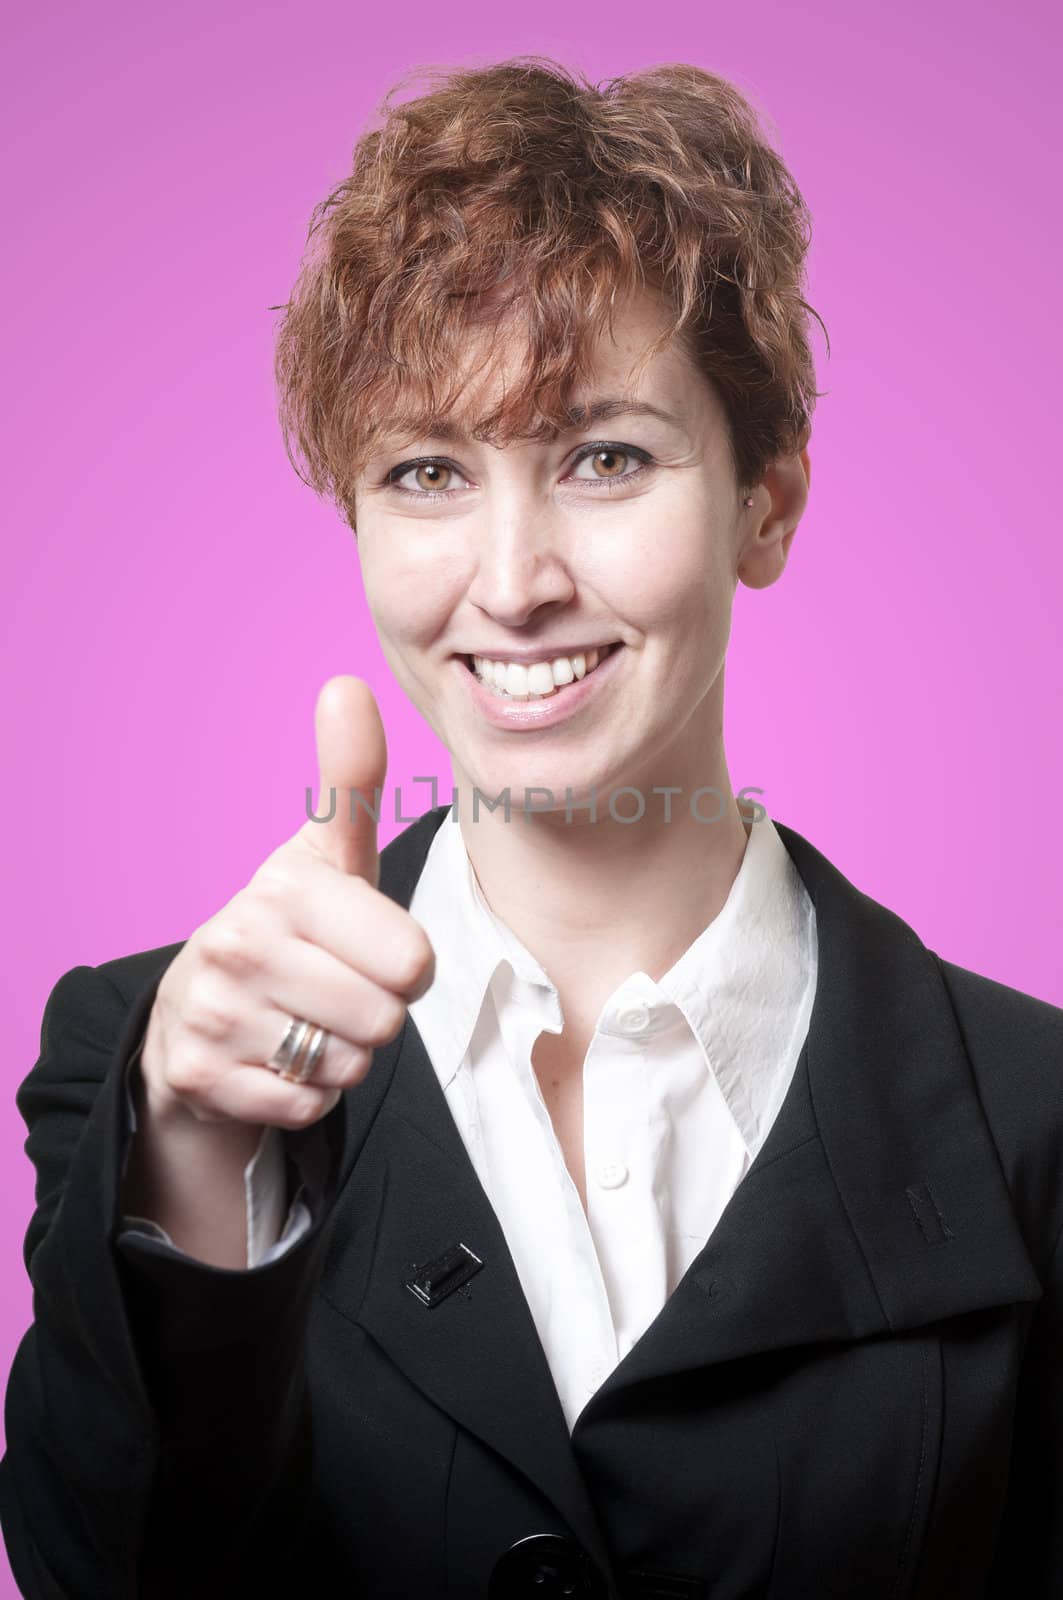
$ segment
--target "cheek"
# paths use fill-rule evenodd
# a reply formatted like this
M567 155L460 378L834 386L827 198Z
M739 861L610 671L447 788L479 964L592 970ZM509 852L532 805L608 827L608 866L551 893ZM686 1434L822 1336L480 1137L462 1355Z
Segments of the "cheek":
M701 631L712 628L714 618L725 619L730 604L726 567L719 540L706 536L704 522L692 519L688 507L684 514L668 515L667 510L657 517L651 538L641 528L637 538L617 542L610 561L600 561L594 584L616 614L649 633L693 627Z
M390 642L399 648L430 643L445 625L455 603L445 571L432 571L431 564L402 554L401 550L392 547L386 554L376 550L362 560L361 571L367 604L383 644Z

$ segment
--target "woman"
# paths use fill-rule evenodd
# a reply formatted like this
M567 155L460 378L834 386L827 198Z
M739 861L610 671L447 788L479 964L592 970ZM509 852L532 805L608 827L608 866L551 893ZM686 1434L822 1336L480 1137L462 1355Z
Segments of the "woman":
M315 213L312 250L281 327L277 366L288 447L307 481L336 500L354 529L369 605L395 677L454 758L455 806L435 806L377 856L375 824L387 777L384 729L366 684L338 677L318 699L318 807L240 893L183 943L63 975L47 1003L41 1057L17 1093L39 1186L24 1251L37 1299L9 1384L2 1522L24 1595L233 1595L881 1597L1045 1596L1063 1593L1063 1268L1060 1264L1063 1012L938 959L895 914L862 895L809 842L732 793L722 736L724 666L734 590L779 579L807 500L814 381L802 288L808 217L796 186L734 88L695 67L662 68L596 89L547 62L455 72L361 139L352 175Z

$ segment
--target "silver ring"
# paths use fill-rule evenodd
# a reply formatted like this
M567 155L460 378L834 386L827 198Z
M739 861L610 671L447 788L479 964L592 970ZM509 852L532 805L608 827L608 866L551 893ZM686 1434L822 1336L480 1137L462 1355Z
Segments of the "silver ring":
M306 1082L321 1061L329 1035L326 1030L299 1017L291 1017L281 1044L266 1065L287 1081L297 1083Z

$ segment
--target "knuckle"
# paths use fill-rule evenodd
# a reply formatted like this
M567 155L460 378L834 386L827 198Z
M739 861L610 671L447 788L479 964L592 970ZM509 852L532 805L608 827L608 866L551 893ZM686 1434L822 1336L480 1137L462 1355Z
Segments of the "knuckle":
M259 965L260 957L256 942L247 923L242 918L230 917L216 919L204 928L201 943L201 953L205 961L224 970L243 973Z
M366 1039L375 1044L383 1044L394 1038L402 1026L406 1015L406 1006L398 997L389 995L378 1004L372 1024L367 1030Z
M318 1120L322 1113L322 1105L319 1093L315 1090L300 1090L294 1099L290 1111L293 1125L300 1128L310 1126Z
M351 1046L344 1054L337 1068L341 1086L350 1086L360 1081L365 1074L372 1057L372 1050L362 1046Z
M169 1065L166 1076L172 1090L182 1096L194 1096L203 1094L210 1085L212 1074L209 1057L206 1051L190 1046L182 1050Z
M434 958L432 950L427 937L407 942L396 952L395 961L399 984L404 989L413 988L421 982L431 968Z
M296 875L291 864L285 860L271 860L264 865L254 879L254 890L260 901L270 910L281 910L290 903L297 890Z
M186 1025L196 1033L212 1041L223 1041L231 1036L236 1024L236 1018L231 995L225 986L219 984L208 974L199 974L193 979L186 996Z
M343 1081L344 1088L352 1088L356 1083L360 1083L367 1073L374 1052L361 1045L355 1045L344 1064Z

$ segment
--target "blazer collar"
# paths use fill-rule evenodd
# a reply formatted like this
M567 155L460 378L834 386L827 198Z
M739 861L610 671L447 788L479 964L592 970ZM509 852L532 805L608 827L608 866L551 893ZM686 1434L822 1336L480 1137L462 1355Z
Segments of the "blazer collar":
M576 1461L581 1429L635 1385L757 1353L826 1340L857 1340L896 1333L968 1311L1041 1298L1042 1290L1023 1242L936 957L898 916L866 896L794 829L775 825L816 907L819 958L817 990L808 1036L785 1100L764 1144L700 1254L650 1327L583 1410L570 1439L553 1382L499 1224L472 1167L413 1021L374 1060L371 1116L356 1116L359 1090L349 1094L338 1228L341 1246L359 1219L373 1240L371 1257L357 1273L345 1269L342 1247L332 1251L324 1290L439 1407L526 1473L606 1567L605 1549ZM382 852L380 889L407 907L433 834L449 810L443 805L423 817ZM484 1262L466 1286L429 1309L406 1286L415 1268L460 1242Z

